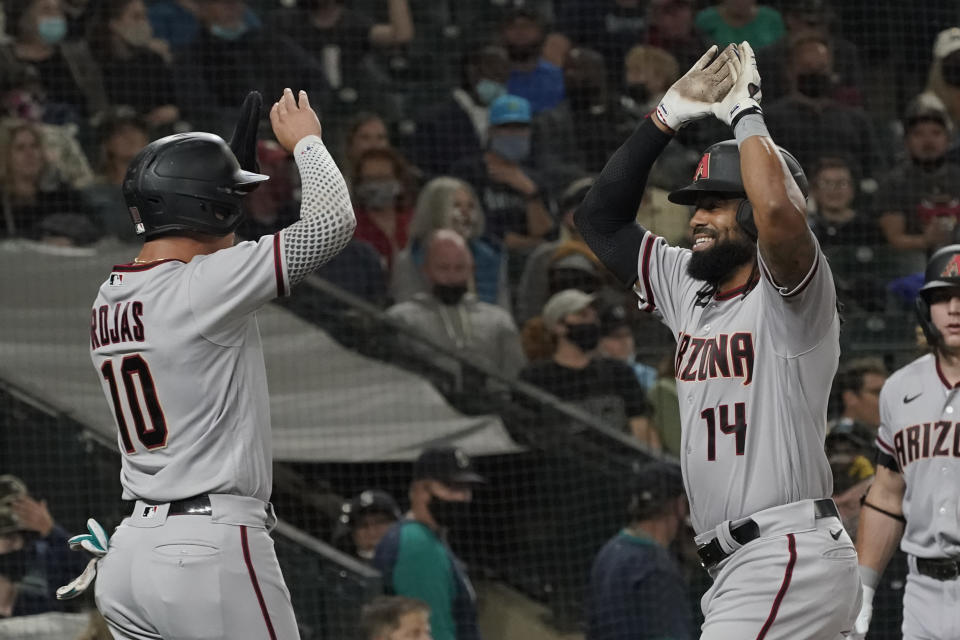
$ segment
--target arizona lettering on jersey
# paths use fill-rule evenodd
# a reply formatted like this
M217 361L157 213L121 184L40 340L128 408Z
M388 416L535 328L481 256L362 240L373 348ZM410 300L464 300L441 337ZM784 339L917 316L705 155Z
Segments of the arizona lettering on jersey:
M905 490L902 507L906 523L900 547L907 553L924 558L960 557L960 502L956 500L957 488L960 484L960 391L947 382L934 355L926 354L892 374L884 385L880 397L880 424L877 437L877 447L895 460L905 480Z
M833 479L823 448L826 431L827 400L839 357L839 323L833 279L827 261L817 245L817 256L806 278L790 291L775 284L758 254L758 275L744 287L716 294L704 303L697 296L704 283L687 275L691 250L671 247L662 239L647 231L641 244L636 289L641 309L656 313L677 337L675 365L682 426L681 462L694 528L699 534L726 520L742 518L763 509L800 500L830 497Z

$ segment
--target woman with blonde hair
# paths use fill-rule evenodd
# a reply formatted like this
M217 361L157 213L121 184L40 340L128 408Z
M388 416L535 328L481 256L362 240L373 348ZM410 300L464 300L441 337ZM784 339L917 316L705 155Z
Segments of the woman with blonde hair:
M452 229L465 238L473 256L475 265L473 284L478 299L510 309L510 302L506 266L507 254L499 242L484 235L485 218L476 195L469 184L457 178L442 176L429 181L420 192L408 230L408 246L395 257L391 279L391 293L396 303L408 300L416 293L427 291L427 284L421 272L425 256L425 241L431 232L440 229Z

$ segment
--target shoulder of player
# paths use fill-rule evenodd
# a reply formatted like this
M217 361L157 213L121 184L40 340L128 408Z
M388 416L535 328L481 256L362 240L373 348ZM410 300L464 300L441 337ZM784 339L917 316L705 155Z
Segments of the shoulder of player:
M931 352L921 356L892 373L883 384L880 397L882 403L891 393L895 402L899 402L898 394L902 393L905 388L912 387L922 387L924 383L924 377L934 371L935 357Z

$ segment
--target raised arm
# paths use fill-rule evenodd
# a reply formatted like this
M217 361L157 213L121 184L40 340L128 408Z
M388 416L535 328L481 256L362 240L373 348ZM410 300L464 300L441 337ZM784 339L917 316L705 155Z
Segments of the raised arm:
M309 274L339 253L351 239L356 225L356 221L347 186L342 175L321 139L321 127L316 115L311 108L305 90L299 93L299 104L290 89L285 89L283 96L271 109L270 118L276 138L284 148L293 153L301 175L302 189L300 219L280 232L283 244L282 256L286 264L287 276L291 286L301 281Z
M738 56L733 62L736 80L733 87L725 99L717 104L714 113L732 127L740 151L741 171L747 197L752 207L758 234L758 246L765 264L777 285L790 289L799 284L809 272L816 257L814 242L806 220L805 197L791 174L777 146L769 135L758 103L760 82L755 55L749 43L744 42L737 47Z
M624 285L631 286L637 278L638 256L645 229L635 221L651 167L670 140L673 133L685 124L711 113L711 104L727 93L732 85L732 74L729 62L732 49L728 48L714 59L718 47L713 46L670 88L657 110L642 122L622 146L613 154L575 214L575 224L586 242L601 261Z

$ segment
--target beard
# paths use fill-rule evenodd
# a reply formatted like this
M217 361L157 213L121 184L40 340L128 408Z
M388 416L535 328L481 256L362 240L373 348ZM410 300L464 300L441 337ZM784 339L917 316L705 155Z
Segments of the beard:
M723 241L717 240L712 248L702 251L693 252L687 268L688 274L693 278L715 284L721 283L736 269L752 260L756 254L756 245L750 241L740 237Z

